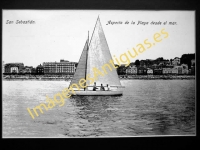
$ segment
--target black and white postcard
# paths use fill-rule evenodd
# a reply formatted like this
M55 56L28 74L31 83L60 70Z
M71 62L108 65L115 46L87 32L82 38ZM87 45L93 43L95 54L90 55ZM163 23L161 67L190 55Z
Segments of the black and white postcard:
M2 13L2 121L2 132L3 138L62 138L115 137L138 137L161 136L196 136L196 130L196 109L195 87L196 75L195 71L196 59L195 55L196 49L195 44L195 11L187 10L81 10L39 10L28 9L24 10L4 9Z

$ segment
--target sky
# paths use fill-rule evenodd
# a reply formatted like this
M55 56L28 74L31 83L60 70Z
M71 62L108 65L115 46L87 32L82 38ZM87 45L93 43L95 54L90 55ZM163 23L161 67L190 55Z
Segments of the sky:
M126 10L3 10L3 22L2 55L4 63L22 62L26 66L31 66L35 67L44 62L58 62L62 59L75 62L78 62L89 32L90 39L98 16L100 17L101 24L112 56L113 57L117 58L122 54L133 48L138 49L137 44L143 44L145 39L148 39L151 43L155 33L161 33L162 28L163 30L168 33L168 37L164 39L163 34L161 37L162 41L155 44L155 45L141 53L136 57L131 59L131 62L135 62L136 59L155 59L159 57L162 57L166 59L172 59L175 57L181 57L182 54L195 53L195 11L148 11L140 10L142 11ZM16 24L17 20L27 21L32 19L35 23L33 24ZM151 21L158 22L162 22L162 25L151 25ZM141 24L137 25L138 21L149 22L147 25ZM122 22L122 24L108 24L109 21L114 22ZM176 25L170 25L169 22L176 22ZM10 24L7 24L8 20L14 22ZM130 24L124 24L127 20ZM136 24L131 24L132 20ZM168 22L164 25L163 23Z

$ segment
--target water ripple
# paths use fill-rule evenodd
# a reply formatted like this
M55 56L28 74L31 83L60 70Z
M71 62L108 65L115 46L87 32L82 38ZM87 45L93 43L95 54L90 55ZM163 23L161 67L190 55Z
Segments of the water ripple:
M64 81L3 81L3 137L96 137L119 136L135 136L158 135L195 135L195 80L189 80L123 80L122 85L126 86L123 96L75 96L65 99L65 105L61 107L56 106L50 110L46 111L38 117L33 120L27 112L26 107L33 108L41 103L45 103L46 95L48 95L52 99L54 94L60 92L70 84Z

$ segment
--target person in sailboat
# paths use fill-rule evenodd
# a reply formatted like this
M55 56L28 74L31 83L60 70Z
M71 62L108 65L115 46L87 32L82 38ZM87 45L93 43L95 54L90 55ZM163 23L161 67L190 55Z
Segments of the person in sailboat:
M93 91L97 91L95 90L99 88L96 87L96 82L94 82L93 89Z
M109 92L110 88L110 87L107 83L107 89Z
M105 87L104 89L103 84L101 84L100 90L103 91L105 91Z

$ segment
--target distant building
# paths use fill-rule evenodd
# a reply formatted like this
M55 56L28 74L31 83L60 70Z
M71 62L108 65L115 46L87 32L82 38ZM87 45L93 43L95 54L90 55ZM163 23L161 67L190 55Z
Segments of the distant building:
M5 71L4 69L5 73L4 71L5 74L18 73L21 71L19 70L23 70L24 66L24 64L22 63L8 63L4 65Z
M162 68L162 71L164 72L161 72L165 75L170 74L172 74L172 71L173 65L169 65L169 64L165 66Z
M161 66L157 65L158 64L154 64L150 67L154 70L155 69L160 69Z
M176 66L179 65L180 65L180 58L176 57L172 60L172 65Z
M182 74L188 74L189 73L188 68L188 66L189 65L185 64L180 65L182 66Z
M176 74L180 75L184 74L186 71L187 70L187 66L185 65L181 65L179 66L174 66L172 69L172 74ZM184 73L183 74L183 70L185 71ZM182 68L186 68L184 69Z
M162 75L163 71L163 70L159 68L157 69L153 69L153 74L156 75Z
M19 73L18 67L16 66L12 67L10 67L11 73Z
M140 75L147 75L147 69L144 67L138 67L137 70L137 74Z
M136 75L137 73L137 67L134 65L129 65L126 70L126 74L129 75Z
M44 68L41 64L37 66L36 69L36 74L39 75L44 75Z
M31 74L35 75L36 73L36 68L32 68L31 70Z
M147 75L153 75L153 69L149 68L147 68Z
M183 74L182 71L182 69L183 71L182 66L177 66L178 68L178 73L179 75Z
M31 74L31 71L33 67L31 66L25 66L23 69L23 73L26 74Z
M172 68L172 74L178 74L178 66L174 66L174 68Z
M43 64L44 70L44 74L74 74L76 69L77 63L75 62L70 62L66 60L61 59L60 62L44 62Z
M169 60L161 60L163 61L159 61L158 66L162 67L168 65L170 65L171 64Z
M163 68L162 72L163 71L162 73L165 75L173 73L172 72L172 68Z

